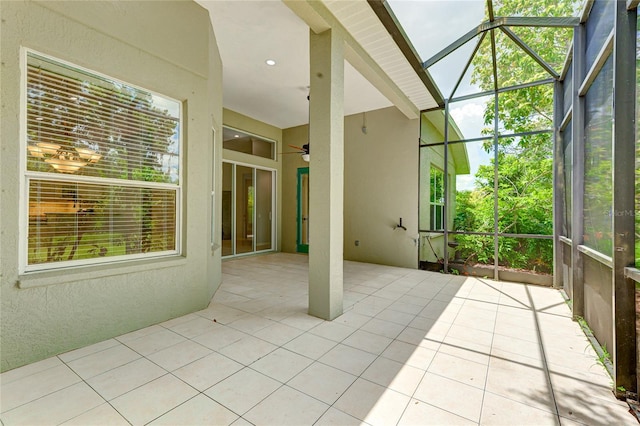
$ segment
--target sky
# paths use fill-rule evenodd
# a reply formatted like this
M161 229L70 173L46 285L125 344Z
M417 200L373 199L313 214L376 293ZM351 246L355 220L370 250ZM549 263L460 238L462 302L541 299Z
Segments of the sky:
M393 11L419 55L422 61L426 61L483 21L484 17L485 0L387 0ZM445 98L449 98L453 87L457 81L476 43L472 40L454 53L428 69ZM450 113L465 137L478 137L483 124L484 100L475 100L452 105ZM474 188L474 176L480 164L489 164L490 156L481 149L479 143L467 144L468 155L471 170L469 175L461 175L457 177L457 190L469 190ZM466 78L466 86L458 89L466 94L480 91L470 85Z

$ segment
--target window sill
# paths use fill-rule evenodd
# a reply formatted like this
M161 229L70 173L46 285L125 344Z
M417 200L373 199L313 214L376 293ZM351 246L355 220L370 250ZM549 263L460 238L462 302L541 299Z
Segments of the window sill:
M182 256L172 256L160 258L117 262L106 264L79 267L65 268L54 270L25 273L20 275L17 282L17 287L21 289L40 287L94 279L168 268L180 267L187 264L187 259Z

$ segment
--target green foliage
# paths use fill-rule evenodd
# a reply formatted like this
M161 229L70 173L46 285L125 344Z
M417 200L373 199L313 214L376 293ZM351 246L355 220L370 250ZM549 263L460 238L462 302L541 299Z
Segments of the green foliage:
M494 232L494 175L497 167L498 229L500 233L553 235L553 142L551 132L516 137L502 137L498 139L496 164L493 140L486 141L483 148L491 157L490 163L479 167L475 177L475 188L471 191L459 191L456 195L456 215L454 221L454 230L482 232ZM496 118L493 99L485 105L483 135L493 135L495 119L499 124L500 134L505 135L551 129L553 124L553 84L500 92L498 99L498 114ZM494 75L491 39L495 40L498 87L502 88L549 78L549 74L532 59L508 37L499 30L494 30L494 35L488 34L473 60L474 66L471 81L482 91L494 91ZM499 238L499 264L507 267L551 273L553 261L553 248L551 240L531 239ZM558 71L562 68L572 33L571 29L523 28L519 27L510 29L553 67ZM578 2L570 0L551 1L497 0L494 4L494 16L572 16ZM457 235L456 240L459 244L457 255L467 262L493 264L495 256L493 238L473 235Z
M607 349L606 344L603 344L598 352L597 348L596 347L597 356L598 356L597 360L598 362L603 368L608 369L608 364L612 363L611 362L611 356Z

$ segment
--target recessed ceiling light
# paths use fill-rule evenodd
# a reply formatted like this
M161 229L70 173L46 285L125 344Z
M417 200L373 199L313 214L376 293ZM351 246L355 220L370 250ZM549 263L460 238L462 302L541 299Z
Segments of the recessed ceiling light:
M274 66L276 65L276 61L272 59L267 59L265 62L266 64L270 66Z
M237 134L234 135L235 138L239 138L240 136Z

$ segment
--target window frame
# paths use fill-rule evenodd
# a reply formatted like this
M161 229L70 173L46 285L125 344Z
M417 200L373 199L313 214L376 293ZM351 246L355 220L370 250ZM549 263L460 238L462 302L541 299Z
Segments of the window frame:
M278 155L278 144L276 140L251 132L244 130L225 124L222 131L223 135L222 138L223 146L223 150L224 150L249 156L256 158L261 159L272 161L277 161ZM260 139L260 140L271 144L272 150L271 148L272 156L270 157L265 157L257 154L249 153L224 147L224 130L229 130L234 132L238 132L242 134Z
M445 174L443 170L438 167L433 163L430 163L429 182L429 200L430 222L429 220L430 231L444 231L444 228L446 221L444 217L444 207L445 203L444 184ZM442 197L440 198L441 202L439 202L435 196L433 197L436 201L432 201L432 197L435 188L433 184L434 181L433 176L434 170L442 177ZM440 210L440 227L435 227L437 218L436 209Z
M19 206L19 236L18 240L19 260L18 268L19 274L53 271L72 268L96 266L169 257L183 256L183 205L185 155L184 142L184 103L179 100L71 62L30 48L20 47L20 99L19 122L19 173L20 179ZM28 120L27 106L28 102L27 98L28 58L30 54L88 74L92 76L148 93L176 103L179 107L178 120L178 183L170 183L95 177L63 173L33 171L27 170ZM134 188L165 189L175 192L175 219L174 250L168 250L75 260L47 262L29 264L29 185L32 180L66 183L90 184Z
M232 253L224 255L221 253L222 259L231 259L244 256L248 256L273 252L277 252L278 242L278 223L277 219L279 214L278 207L278 184L279 174L276 168L239 161L224 159L222 161L222 167L226 164L232 165L232 183L231 212L231 226L232 232L231 245ZM271 212L272 216L271 233L271 248L260 250L253 250L249 252L241 253L237 253L236 246L236 202L237 192L235 191L236 183L236 166L251 168L254 178L258 169L272 173L272 189ZM253 220L255 221L256 210L254 210ZM221 226L223 220L221 216Z

